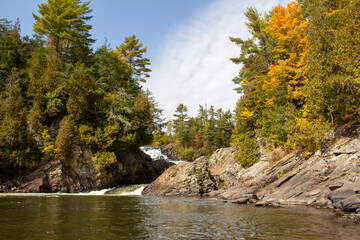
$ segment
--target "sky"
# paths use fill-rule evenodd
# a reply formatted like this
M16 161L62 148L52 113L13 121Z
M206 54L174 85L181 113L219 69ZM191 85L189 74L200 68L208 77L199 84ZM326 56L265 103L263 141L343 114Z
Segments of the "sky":
M126 36L136 35L147 48L146 58L150 58L152 73L144 87L152 92L160 108L164 109L164 116L169 121L180 102L188 107L188 115L196 117L199 104L233 111L240 96L233 90L236 86L231 80L238 74L240 66L234 64L228 59L239 56L240 50L236 45L229 40L229 36L246 39L250 37L245 25L246 19L243 12L252 5L262 12L270 11L274 6L281 4L286 5L290 0L92 0L90 6L94 11L90 14L94 17L89 22L93 27L91 34L96 41L92 47L96 49L105 43L105 38L112 47L122 44ZM38 4L46 0L0 0L0 17L15 21L19 17L21 25L21 34L31 36L34 20L31 13L37 13Z

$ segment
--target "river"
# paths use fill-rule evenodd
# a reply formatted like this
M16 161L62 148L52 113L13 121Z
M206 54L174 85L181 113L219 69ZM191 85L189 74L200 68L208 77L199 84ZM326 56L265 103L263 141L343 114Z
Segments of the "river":
M103 240L112 239L310 239L359 239L360 226L348 221L343 220L331 211L298 206L275 208L258 208L251 205L237 205L206 198L154 197L141 195L141 191L146 185L131 185L85 193L71 194L0 194L0 239L26 239L30 240L47 239L71 240L82 239L99 239ZM162 154L159 148L142 148L154 159L163 159L172 161Z
M35 194L31 195L27 194L0 194L0 239L59 239L63 240L88 239L229 239L359 239L360 226L343 220L330 211L298 206L275 208L258 208L251 205L236 205L204 198L157 197L145 196L128 196L112 194L103 195L97 194Z

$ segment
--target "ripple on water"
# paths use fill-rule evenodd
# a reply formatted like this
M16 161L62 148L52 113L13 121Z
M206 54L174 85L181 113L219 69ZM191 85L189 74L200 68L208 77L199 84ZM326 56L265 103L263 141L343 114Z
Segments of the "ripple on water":
M54 198L40 195L37 197L19 196L5 196L0 198L0 239L105 239L244 239L356 239L360 230L358 225L343 221L330 211L304 207L256 208L251 205L244 206L225 203L203 198L191 198L136 196L100 195L96 196L88 195L60 195Z

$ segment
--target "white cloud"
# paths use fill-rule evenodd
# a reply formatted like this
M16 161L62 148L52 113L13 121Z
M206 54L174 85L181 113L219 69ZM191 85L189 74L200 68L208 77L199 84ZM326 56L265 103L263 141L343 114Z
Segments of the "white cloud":
M245 39L250 37L245 24L246 19L244 13L248 7L252 6L256 7L259 11L270 11L272 7L279 4L286 4L289 0L279 0L275 1L263 0L252 1L250 0L216 0L196 16L188 20L183 24L169 31L167 35L159 46L158 54L152 61L152 67L153 71L149 80L145 87L150 89L155 96L156 100L160 103L160 107L164 109L164 115L167 119L171 118L178 104L183 103L188 107L190 116L196 116L199 104L213 105L217 108L223 108L223 110L234 110L235 105L239 95L233 90L236 86L231 80L237 75L239 67L232 63L228 58L239 56L240 49L233 43L229 41L229 36L238 37Z

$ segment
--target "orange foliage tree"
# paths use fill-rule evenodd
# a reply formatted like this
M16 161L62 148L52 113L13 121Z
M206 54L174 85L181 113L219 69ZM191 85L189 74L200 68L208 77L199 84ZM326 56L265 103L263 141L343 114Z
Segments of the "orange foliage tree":
M301 88L306 81L305 72L305 67L306 45L307 40L306 36L307 30L307 23L302 13L301 8L297 2L293 1L285 7L280 5L272 9L273 15L267 28L268 33L277 41L277 43L273 51L276 53L277 63L271 66L268 75L270 79L263 84L263 89L271 95L277 89L283 86L287 89L287 99L297 105L301 105L303 102L303 94Z

